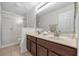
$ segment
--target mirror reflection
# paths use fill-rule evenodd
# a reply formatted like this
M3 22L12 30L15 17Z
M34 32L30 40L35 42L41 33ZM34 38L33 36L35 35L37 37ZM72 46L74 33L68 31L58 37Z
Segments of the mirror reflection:
M66 3L62 2L64 3L55 3L53 6L51 3L51 6L44 9L45 8L43 8L45 5L39 9L42 9L44 10L40 11L37 15L37 19L36 17L37 21L37 28L41 28L45 31L47 32L51 32L55 34L57 36L63 35L64 36L73 37L75 34L75 22L74 24L75 20L74 16L75 14L75 3L73 2L64 2ZM38 8L38 12L39 10ZM55 6L57 7L54 7Z

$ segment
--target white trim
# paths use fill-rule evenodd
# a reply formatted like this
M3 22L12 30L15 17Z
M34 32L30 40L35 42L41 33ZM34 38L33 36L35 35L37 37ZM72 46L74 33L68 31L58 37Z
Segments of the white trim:
M3 44L1 48L3 48L15 45L19 44L19 42L15 42L10 44L4 45Z

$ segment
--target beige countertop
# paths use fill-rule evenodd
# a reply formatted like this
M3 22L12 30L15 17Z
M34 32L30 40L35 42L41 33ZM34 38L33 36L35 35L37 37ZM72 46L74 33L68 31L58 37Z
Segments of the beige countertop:
M42 38L42 39L54 42L68 46L75 48L77 48L77 39L75 37L74 39L62 36L56 37L52 36L54 37L50 37L47 35L38 34L34 32L35 33L31 32L26 34L36 37L41 38Z

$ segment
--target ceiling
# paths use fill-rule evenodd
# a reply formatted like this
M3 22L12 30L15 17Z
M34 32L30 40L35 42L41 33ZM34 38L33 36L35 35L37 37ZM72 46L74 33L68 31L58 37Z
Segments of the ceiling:
M1 2L1 4L2 10L12 12L16 14L21 15L23 16L27 14L28 11L34 7L38 6L36 7L42 6L40 5L47 3L45 2ZM43 10L45 11L40 12L39 15L43 14L51 10L54 11L54 10L58 10L58 9L70 4L72 4L72 2L59 2L55 4L49 7L51 8L49 9L50 8L46 9L48 11Z
M2 10L11 12L15 13L19 15L23 15L22 16L26 14L30 9L38 5L40 3L36 2L2 2L1 4Z

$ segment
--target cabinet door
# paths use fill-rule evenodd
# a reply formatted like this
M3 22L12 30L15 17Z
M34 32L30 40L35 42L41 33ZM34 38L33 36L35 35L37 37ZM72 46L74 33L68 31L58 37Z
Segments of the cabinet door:
M39 44L45 47L49 50L53 51L60 55L65 56L73 56L77 55L77 49L66 46L58 43L47 41L43 39L38 38L37 40L37 44Z
M59 56L57 54L51 51L48 51L48 56Z
M37 45L37 56L47 56L47 49L39 45Z
M27 48L29 52L31 49L31 44L30 46L31 43L29 39L27 39Z
M35 56L36 56L36 43L32 41L31 42L31 54Z

